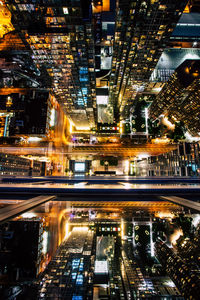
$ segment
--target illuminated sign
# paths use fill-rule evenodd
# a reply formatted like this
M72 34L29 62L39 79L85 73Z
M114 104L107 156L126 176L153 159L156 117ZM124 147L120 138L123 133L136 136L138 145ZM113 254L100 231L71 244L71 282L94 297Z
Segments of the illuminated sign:
M44 230L43 235L42 249L42 253L45 254L47 253L48 249L48 233L49 232L45 231Z
M107 105L108 103L108 96L106 95L101 96L97 95L96 98L97 98L97 102L98 106L99 104L103 105Z
M55 125L55 120L56 114L55 113L55 109L53 109L55 108L51 109L50 121L50 125L51 127Z
M108 274L108 263L105 259L105 261L97 261L96 259L95 264L95 274Z
M63 13L65 14L69 14L68 8L67 7L63 7Z
M85 172L85 163L83 162L75 162L75 172Z

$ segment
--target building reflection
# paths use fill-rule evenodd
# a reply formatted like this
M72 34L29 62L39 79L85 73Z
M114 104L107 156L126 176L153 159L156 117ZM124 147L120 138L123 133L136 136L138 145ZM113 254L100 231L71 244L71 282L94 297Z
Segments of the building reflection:
M182 273L173 273L174 264L169 263L168 258L178 252L185 265L192 264L198 271L198 249L199 233L196 214L177 205L164 201L157 200L149 202L125 202L81 201L67 201L63 197L61 201L51 201L21 215L1 225L0 256L0 275L1 287L0 291L2 299L12 299L13 295L18 299L61 299L95 299L94 297L101 299L123 299L125 294L127 299L154 298L183 299L187 294L183 288ZM173 235L177 235L180 230L183 234L177 239L172 239ZM197 289L199 282L192 275L192 277ZM1 205L7 206L12 204L12 199ZM197 299L192 291L193 299ZM189 291L190 281L187 282Z

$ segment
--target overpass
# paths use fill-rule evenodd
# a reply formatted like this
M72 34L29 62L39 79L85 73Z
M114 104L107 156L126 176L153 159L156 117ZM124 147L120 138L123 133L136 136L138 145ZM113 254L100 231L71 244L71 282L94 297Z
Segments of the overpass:
M127 197L131 198L133 201L141 197L173 196L179 196L198 197L200 194L200 181L198 178L194 179L185 178L187 179L176 178L178 179L171 178L157 179L148 178L140 179L142 178L134 179L126 176L124 177L114 179L86 178L80 178L78 179L74 178L68 179L63 177L60 179L51 177L44 178L40 177L36 178L2 178L0 185L0 195L37 195L35 196L44 195L54 195L64 197L85 197L92 200L96 197L101 197L103 202L105 197L115 197L115 199L121 200Z
M200 206L199 200L200 192L200 180L197 178L192 179L188 178L142 178L135 179L131 178L99 179L91 179L87 178L83 179L45 178L43 178L2 178L0 185L0 205L6 203L5 198L11 203L12 200L19 199L24 199L18 204L12 204L0 209L0 223L4 222L29 210L44 203L52 200L57 201L65 201L73 203L73 205L77 205L89 207L90 205L95 207L99 206L103 207L107 206L112 207L129 207L133 206L138 209L145 207L149 209L151 205L159 208L159 204L164 208L168 206L170 202L177 206L183 206L195 211L200 212Z

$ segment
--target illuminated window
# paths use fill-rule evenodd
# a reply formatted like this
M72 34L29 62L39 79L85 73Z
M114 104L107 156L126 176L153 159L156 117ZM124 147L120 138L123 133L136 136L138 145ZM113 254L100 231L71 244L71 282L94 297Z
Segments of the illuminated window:
M68 8L67 7L63 7L63 13L65 14L69 14Z

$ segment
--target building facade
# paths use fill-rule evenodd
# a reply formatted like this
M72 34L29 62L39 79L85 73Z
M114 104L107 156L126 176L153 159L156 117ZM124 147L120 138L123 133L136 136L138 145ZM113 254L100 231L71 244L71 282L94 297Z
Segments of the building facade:
M125 1L117 1L117 9L114 46L113 54L112 67L110 78L110 94L109 98L115 110L115 116L119 121L119 116L128 113L128 107L136 96L137 92L143 90L151 75L163 51L166 46L179 18L187 3L187 1L176 2L172 1L162 1L162 4L158 1Z
M41 67L45 67L52 80L52 85L51 92L53 93L65 112L71 119L78 128L93 128L95 123L96 107L95 77L94 64L94 43L91 18L91 1L65 1L65 5L62 1L52 1L50 0L46 2L36 1L30 1L19 4L18 1L6 1L7 6L12 13L12 19L14 27L20 34L24 43L28 49L32 51L34 63Z

